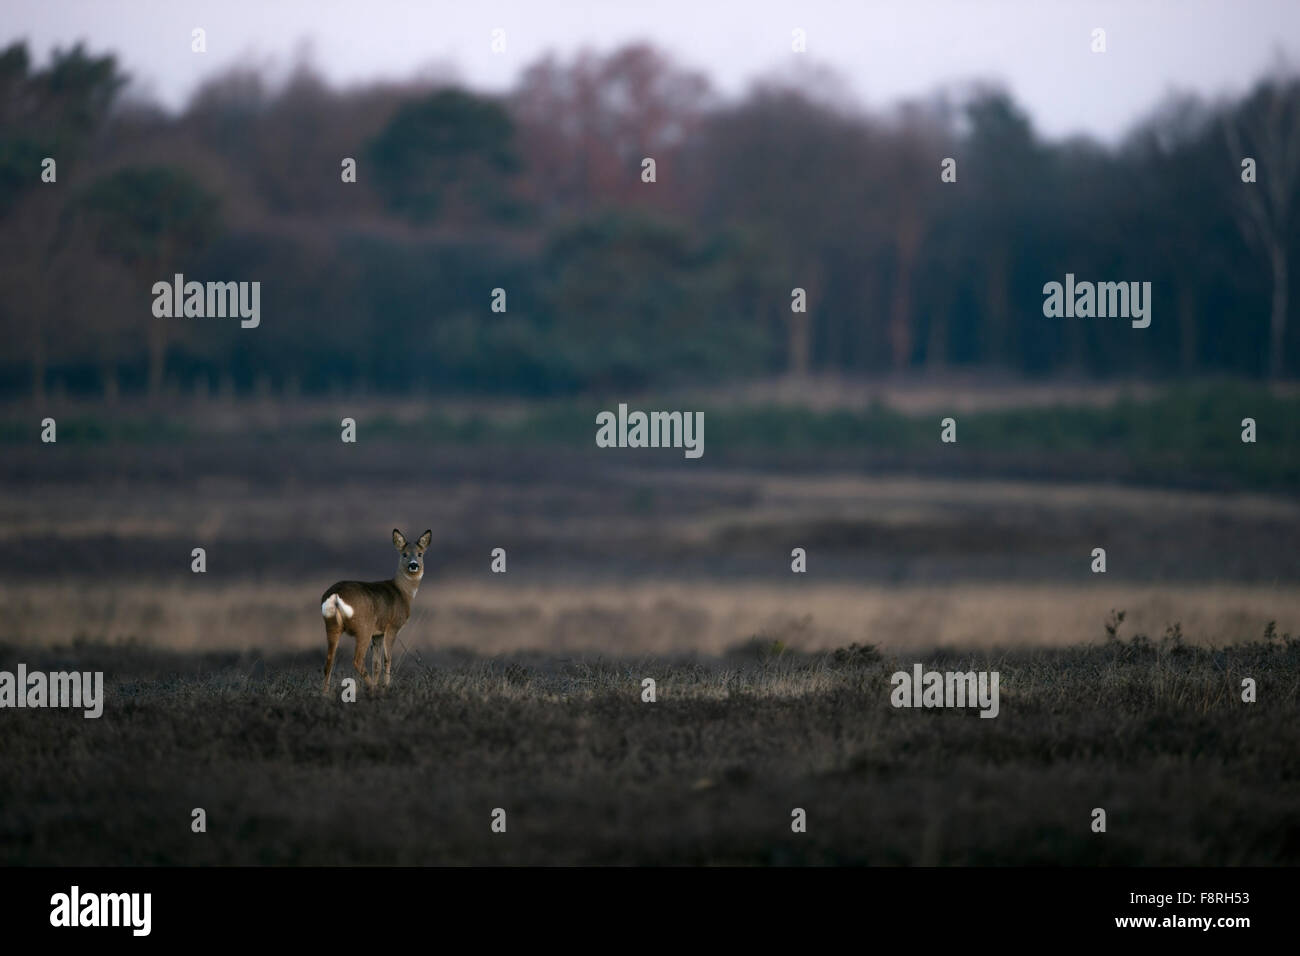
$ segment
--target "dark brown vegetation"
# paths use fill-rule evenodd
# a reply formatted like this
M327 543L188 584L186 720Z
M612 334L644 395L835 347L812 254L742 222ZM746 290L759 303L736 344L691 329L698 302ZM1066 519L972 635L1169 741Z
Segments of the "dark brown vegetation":
M1191 864L1295 864L1300 861L1300 641L1276 635L1224 648L1186 647L1173 629L1160 641L1115 638L1083 649L885 657L868 647L805 656L770 642L753 642L721 658L629 659L516 655L491 661L456 651L403 657L388 695L348 703L318 698L319 656L178 655L139 647L78 646L52 650L0 648L0 666L104 669L109 691L101 720L61 711L8 711L0 751L0 862L7 864ZM897 710L888 705L889 674L915 661L943 670L992 669L1002 674L1001 715L989 721L971 711ZM1259 703L1242 703L1239 682L1247 675L1259 682ZM1108 810L1108 832L1090 832L1092 808ZM807 810L808 833L791 833L791 810ZM642 678L656 678L659 701L641 702ZM208 833L190 832L194 807L207 810ZM506 808L508 833L491 833L490 814Z

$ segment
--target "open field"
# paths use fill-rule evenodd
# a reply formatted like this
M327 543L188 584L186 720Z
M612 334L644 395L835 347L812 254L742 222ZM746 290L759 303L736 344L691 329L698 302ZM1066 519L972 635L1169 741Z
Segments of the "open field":
M961 419L960 444L941 448L926 396L907 415L879 408L757 410L740 406L710 418L705 458L688 462L675 450L609 453L592 448L589 409L496 410L478 418L377 406L355 446L341 443L329 411L236 405L216 414L63 418L57 445L36 444L29 421L0 426L0 669L103 670L109 691L103 718L50 710L4 710L0 763L0 863L441 863L1296 864L1300 859L1300 536L1295 399L1259 393L1246 399L1261 417L1261 446L1239 442L1240 408L1193 400L1082 402L1070 412L977 401ZM392 575L391 527L435 532L413 614L396 647L394 685L382 699L322 700L316 691L324 655L320 593L335 580ZM892 709L888 675L918 662L942 670L998 670L1001 714ZM494 807L508 809L508 834L489 832ZM1243 676L1258 680L1259 703L1240 701ZM1106 835L1088 829L1094 806L1109 812ZM189 832L192 808L208 811L208 833ZM792 808L808 810L808 833L790 832ZM489 572L494 547L508 550L507 574ZM1126 613L1116 641L1103 628L1113 609ZM807 549L807 574L790 573L794 547ZM658 681L658 702L641 702L642 677ZM1095 547L1107 549L1106 574L1089 570ZM206 549L206 573L191 572L192 548ZM350 674L351 637L336 675Z
M518 652L626 655L698 653L712 656L753 638L774 641L803 652L831 650L857 641L890 649L1060 647L1104 639L1103 623L1112 609L1126 612L1126 633L1157 637L1177 623L1187 642L1205 646L1260 632L1272 620L1280 631L1300 634L1300 589L1288 585L1132 586L1091 582L1077 586L971 584L878 586L850 584L656 581L590 584L534 584L455 579L422 585L400 641L413 650L462 651L486 655ZM324 631L319 612L321 583L286 588L250 583L211 587L187 582L158 588L138 583L0 585L0 602L11 611L0 628L0 642L44 648L70 642L137 646L185 652L246 651L265 657L299 649L324 654ZM350 655L351 637L344 637L343 652Z
M1191 643L1224 642L1261 631L1267 620L1300 634L1300 550L1300 504L1289 497L1095 485L826 473L792 474L733 469L645 471L559 455L519 460L478 452L442 458L435 452L388 442L337 469L276 475L273 453L202 458L172 472L163 453L118 458L128 475L89 482L78 473L52 476L0 501L0 601L15 611L0 624L0 642L45 646L73 641L135 643L186 651L255 649L264 654L321 647L320 594L335 579L390 577L394 564L388 530L414 523L435 530L425 580L402 640L411 646L492 654L515 651L715 654L759 634L808 652L862 641L888 647L1061 646L1096 640L1111 608L1126 610L1132 630L1158 635L1177 622ZM508 549L508 573L489 573L492 548ZM791 574L790 550L806 548L808 572ZM1091 573L1091 550L1107 548L1107 574ZM207 573L191 573L191 548L206 548Z
M201 545L209 553L205 581L323 587L342 576L392 574L388 530L416 522L435 531L428 569L435 579L487 575L488 556L495 546L509 552L510 584L602 581L753 579L758 584L790 581L790 549L803 546L808 554L808 582L907 583L998 582L1079 584L1095 578L1088 570L1092 548L1106 547L1109 580L1127 583L1300 583L1300 552L1287 545L1300 537L1300 505L1292 496L1248 492L1181 491L1105 484L889 475L827 469L808 473L684 466L647 458L640 468L624 457L450 449L407 442L371 442L363 451L339 445L60 450L26 459L32 473L15 475L0 496L0 580L48 582L67 579L81 584L137 579L161 588L192 583L190 552ZM24 469L20 456L10 456L1 468Z
M1189 647L1178 641L1114 641L1084 649L884 656L865 648L806 656L755 643L718 657L512 655L495 659L442 651L403 661L387 694L350 703L318 697L316 655L185 654L91 645L59 650L0 648L3 667L103 669L109 685L103 717L93 721L68 711L10 711L0 747L0 862L7 864L1142 864L1297 864L1300 853L1300 642L1273 637L1214 649ZM974 710L902 710L889 705L889 674L918 661L939 670L991 669L1002 675L998 718L980 719ZM1241 677L1258 680L1259 703L1240 702ZM1089 830L1094 807L1107 809L1107 833ZM190 832L194 807L207 810L207 833ZM507 833L489 831L494 808L507 810ZM658 701L641 701L642 678L657 679ZM807 833L791 833L791 810L807 811Z

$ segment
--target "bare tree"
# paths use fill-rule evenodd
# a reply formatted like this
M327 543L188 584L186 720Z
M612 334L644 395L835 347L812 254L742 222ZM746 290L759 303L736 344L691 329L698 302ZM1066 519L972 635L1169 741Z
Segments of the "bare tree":
M888 334L891 367L895 371L903 371L910 362L916 331L912 296L918 260L938 203L938 193L934 186L932 169L935 157L942 155L943 122L926 103L908 102L900 110L881 165L888 187L879 207L889 224L894 256L894 281L889 303Z
M1285 327L1289 304L1288 243L1300 173L1300 80L1291 75L1284 59L1279 57L1272 76L1262 81L1250 97L1234 111L1224 111L1224 135L1236 163L1250 157L1256 160L1258 183L1246 184L1238 221L1244 237L1263 251L1268 261L1272 282L1269 333L1269 375L1276 380L1284 374Z
M519 125L523 151L550 196L587 208L611 201L627 204L646 203L661 193L671 197L672 190L646 190L639 177L642 158L654 156L660 169L671 169L711 101L712 91L704 74L677 66L666 54L645 44L630 44L603 56L584 50L565 63L550 55L526 68L511 98L512 113Z

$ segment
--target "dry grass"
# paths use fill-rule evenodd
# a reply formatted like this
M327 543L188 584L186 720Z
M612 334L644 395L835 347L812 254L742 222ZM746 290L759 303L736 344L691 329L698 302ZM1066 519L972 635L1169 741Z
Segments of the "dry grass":
M824 650L858 642L894 649L1060 647L1103 639L1103 623L1112 608L1127 611L1124 633L1158 636L1176 622L1190 644L1224 643L1244 634L1260 634L1270 619L1282 631L1300 635L1300 591L1290 586L1128 586L1100 583L1088 586L962 584L944 587L793 583L781 585L664 582L576 585L516 585L500 583L466 580L433 581L421 588L411 620L400 636L408 647L425 649L466 648L485 655L521 651L602 653L616 655L691 653L716 654L753 637L776 640L801 651ZM316 582L289 588L250 584L208 587L201 583L160 587L129 583L85 586L50 584L0 585L0 602L10 610L0 642L50 647L74 640L115 643L133 642L178 651L256 650L268 654L294 650L323 650L323 629L317 608L323 586Z

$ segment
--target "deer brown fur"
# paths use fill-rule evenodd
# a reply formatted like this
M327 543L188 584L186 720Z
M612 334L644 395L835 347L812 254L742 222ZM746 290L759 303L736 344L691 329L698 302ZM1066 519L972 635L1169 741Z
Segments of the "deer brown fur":
M392 647L398 632L408 620L412 603L424 572L423 555L431 540L431 530L426 530L415 543L409 543L399 530L393 529L392 542L400 554L397 573L391 580L372 582L341 581L328 588L322 596L321 613L325 620L327 647L323 692L328 695L337 645L344 632L355 637L354 668L370 689L376 687L382 670L383 685L387 688L391 679ZM375 651L373 658L374 675L368 673L365 665L366 651L373 644Z

